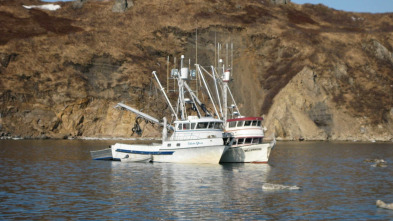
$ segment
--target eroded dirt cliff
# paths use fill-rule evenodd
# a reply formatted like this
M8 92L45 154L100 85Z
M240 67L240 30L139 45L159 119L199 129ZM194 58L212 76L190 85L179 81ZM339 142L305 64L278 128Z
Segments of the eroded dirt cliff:
M0 3L0 124L0 135L37 138L92 137L131 137L136 115L113 108L117 102L123 102L159 118L170 115L170 111L152 79L151 71L157 71L161 80L166 88L166 60L169 55L172 64L174 58L183 54L195 62L195 37L198 29L198 64L207 65L213 64L215 39L223 44L232 42L234 46L232 90L243 115L265 116L265 125L268 129L268 135L274 133L279 139L334 140L393 140L393 14L363 14L338 11L320 5L272 4L268 1L213 0L177 1L156 0L148 1L134 0L132 5L122 13L112 11L115 1L86 1L79 7L74 7L72 2L57 3L62 8L54 11L26 9L21 5L44 4L39 1L30 0L4 1ZM159 136L159 127L141 121L145 137ZM171 95L174 103L177 96Z

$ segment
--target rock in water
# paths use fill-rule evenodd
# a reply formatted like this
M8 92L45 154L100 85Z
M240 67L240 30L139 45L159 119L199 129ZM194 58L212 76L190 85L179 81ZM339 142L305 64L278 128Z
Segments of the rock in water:
M381 208L393 210L393 203L387 204L384 202L380 200L377 200L376 202L376 206Z
M386 161L382 159L365 159L364 162L368 162L379 163L386 163Z
M262 189L265 190L301 190L301 187L295 186L297 185L293 186L288 186L279 184L265 183L262 185Z
M370 166L374 167L387 167L387 162L385 160L381 159L367 159L363 161L366 162L370 162L375 163Z
M116 0L115 3L112 8L112 12L123 12L127 9L132 7L133 5L133 4L132 0Z

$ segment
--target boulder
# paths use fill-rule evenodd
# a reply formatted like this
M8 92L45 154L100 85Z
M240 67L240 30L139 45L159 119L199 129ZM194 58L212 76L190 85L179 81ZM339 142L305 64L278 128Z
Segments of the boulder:
M88 1L86 0L74 0L72 7L75 9L79 9L83 7L83 5Z
M112 12L123 12L127 10L127 9L132 7L134 5L132 0L116 0L115 3L112 8Z
M4 53L0 52L0 68L2 67L6 68L11 61L14 61L17 55L18 54L12 53Z
M269 0L274 4L286 4L290 3L290 0Z
M393 203L388 204L380 200L377 200L376 203L377 207L380 207L381 208L393 210Z

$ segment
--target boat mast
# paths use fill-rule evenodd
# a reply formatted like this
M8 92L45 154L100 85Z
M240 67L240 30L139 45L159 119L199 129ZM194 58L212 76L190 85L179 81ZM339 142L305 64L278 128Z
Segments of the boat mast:
M233 43L231 43L231 65L230 66L232 74L234 73L233 66Z
M181 114L181 120L185 120L185 106L184 93L184 89L183 72L188 71L188 69L187 68L183 68L183 65L184 55L181 55L180 73L179 77L178 75L179 94L179 103Z
M220 67L219 71L220 71L222 78L222 82L223 86L222 90L223 108L223 119L225 123L228 118L227 117L227 89L228 85L229 77L230 72L228 71L224 71L225 66L224 65L222 62L222 59L220 59L220 64L219 62Z
M228 85L227 87L228 91L231 97L233 103L234 104L230 106L233 108L231 109L236 108L238 115L240 115L241 117L240 111L233 96L229 87ZM231 59L230 72L231 70L230 74L232 75L234 74L233 59L233 44L231 41L231 57L230 61ZM233 111L232 109L232 113L233 115Z
M198 37L197 27L196 29L196 41L195 39L196 43L196 48L195 52L196 50L195 60L195 64L198 64L198 45L197 41ZM199 75L195 74L195 89L196 95L198 98L198 76Z

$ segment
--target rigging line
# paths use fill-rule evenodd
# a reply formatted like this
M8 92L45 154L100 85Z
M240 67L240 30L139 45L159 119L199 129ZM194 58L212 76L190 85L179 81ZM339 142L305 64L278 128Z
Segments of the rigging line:
M219 105L221 116L222 117L224 117L223 113L222 104L221 106L221 101L218 89L218 83L217 79L219 79L218 76L218 75L213 66L211 66L213 77L214 75L214 81L216 92L217 97Z
M241 115L237 105L235 100L233 96L229 87L228 85L227 88L232 99L232 101L233 101L237 111L241 117Z
M200 75L203 82L208 93L210 99L211 99L215 112L215 113L217 116L220 121L221 119L216 108L216 105L215 105L213 97L212 97L209 89L206 82L203 74L200 68L199 69L199 65L198 66L197 64L198 72Z

